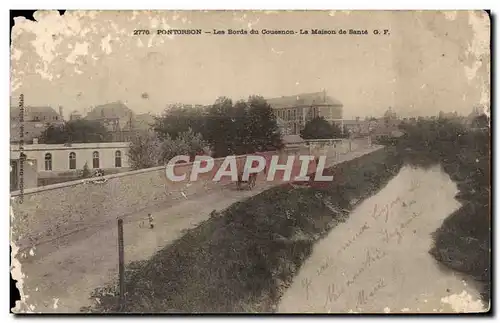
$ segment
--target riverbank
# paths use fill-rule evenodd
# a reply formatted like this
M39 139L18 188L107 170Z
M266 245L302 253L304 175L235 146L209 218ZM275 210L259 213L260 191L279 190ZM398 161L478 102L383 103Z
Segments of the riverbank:
M454 197L458 191L456 185L438 164L428 168L404 165L395 177L376 194L366 199L353 209L347 220L330 231L326 237L314 245L313 251L301 267L292 284L282 296L278 308L278 313L436 313L483 312L484 308L478 292L472 282L461 275L445 271L429 252L433 242L432 233L443 224L443 220L459 208L460 204Z
M465 274L475 280L478 284L482 299L487 308L490 301L491 277L491 179L490 165L491 156L489 131L471 131L447 121L437 121L437 122L406 127L407 135L394 142L394 146L398 148L398 153L406 163L421 167L429 167L436 164L440 164L444 170L457 185L459 191L455 197L462 205L459 209L446 218L434 234L434 243L429 252L438 261L446 267L454 271Z
M322 187L300 186L287 184L270 189L244 201L236 203L222 212L213 214L211 218L188 232L182 237L158 252L149 260L131 264L126 271L127 300L124 312L270 312L274 311L283 292L290 284L304 261L311 253L313 245L331 229L346 219L346 215L360 202L380 190L401 168L402 162L389 150L380 150L337 166L328 172L334 176L334 180L330 185ZM117 285L113 283L96 290L91 297L100 299L92 306L81 310L93 312L118 312Z

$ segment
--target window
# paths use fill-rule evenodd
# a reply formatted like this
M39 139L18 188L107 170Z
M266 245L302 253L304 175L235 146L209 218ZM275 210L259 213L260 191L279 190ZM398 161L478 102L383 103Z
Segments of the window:
M115 167L122 167L121 152L122 151L116 151L115 154Z
M52 155L50 153L46 153L45 156L45 170L47 171L51 171L52 169Z
M72 152L69 155L69 169L76 169L76 153Z
M291 111L289 110L287 110L287 120L290 120L291 118Z
M93 168L99 168L99 153L96 151L94 151L93 154Z
M292 110L292 117L295 121L296 117L296 110L294 110L296 109Z

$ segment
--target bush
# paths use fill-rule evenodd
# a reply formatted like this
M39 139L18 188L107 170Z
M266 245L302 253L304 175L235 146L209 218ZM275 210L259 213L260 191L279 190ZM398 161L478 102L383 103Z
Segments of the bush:
M82 170L81 176L82 178L86 178L91 177L91 172L90 170L87 162L85 162L85 163Z
M202 138L201 134L194 133L191 129L187 131L179 134L177 138L173 139L167 134L160 138L156 133L150 132L145 132L138 135L131 141L128 155L132 169L136 169L148 168L166 164L172 157L179 155L186 155L193 156L197 153L203 150L206 145Z

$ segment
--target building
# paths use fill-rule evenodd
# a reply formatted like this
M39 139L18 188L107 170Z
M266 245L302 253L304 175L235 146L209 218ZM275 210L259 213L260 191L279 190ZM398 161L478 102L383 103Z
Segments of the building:
M290 96L284 96L277 98L266 99L271 106L275 113L276 117L280 119L282 131L285 135L292 134L300 134L300 132L308 121L316 117L324 117L327 121L332 122L342 120L343 106L341 102L327 95L326 91L321 92L307 93Z
M132 110L128 108L125 104L120 101L119 101L97 106L87 113L85 119L94 121L98 121L106 127L109 131L116 132L121 131L127 129L127 124L130 124L132 119L134 118L134 114Z
M64 124L63 112L63 108L59 106L59 113L49 106L28 106L24 107L24 112L21 120L20 110L19 106L14 104L13 100L11 98L10 115L10 143L19 143L21 139L21 130L23 134L22 138L25 143L31 143L34 138L39 138L48 126L53 125L58 126Z
M86 163L90 171L97 169L103 169L105 174L126 171L130 169L127 155L129 147L129 142L112 142L110 143L88 143L66 144L37 144L23 145L22 152L19 148L19 145L11 145L10 151L11 173L11 188L16 181L20 174L20 161L21 151L24 155L26 160L31 161L35 168L39 185L44 179L61 178L58 182L77 179ZM25 170L23 176L27 176Z
M75 110L72 112L71 113L69 119L71 121L78 120L82 119L82 114Z
M361 136L365 136L369 134L372 129L376 126L376 121L364 120L359 119L361 118L357 118L353 120L343 120L339 122L336 122L339 127L343 127L343 130L348 132L349 135L353 137Z

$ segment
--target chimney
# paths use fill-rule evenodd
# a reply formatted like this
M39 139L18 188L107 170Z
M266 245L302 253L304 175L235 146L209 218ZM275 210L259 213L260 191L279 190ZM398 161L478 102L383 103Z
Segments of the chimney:
M61 120L64 120L63 111L63 107L61 106L59 106L59 113Z

